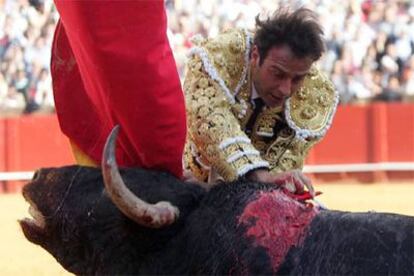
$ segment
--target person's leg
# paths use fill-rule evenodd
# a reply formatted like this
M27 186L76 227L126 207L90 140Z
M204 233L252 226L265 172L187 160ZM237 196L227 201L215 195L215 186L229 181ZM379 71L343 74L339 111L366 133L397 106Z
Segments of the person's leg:
M121 166L140 166L169 171L178 176L182 175L182 153L185 141L186 129L185 109L183 95L176 67L166 34L166 16L163 1L147 0L149 1L55 1L61 17L61 23L56 32L55 37L52 62L52 71L56 106L62 130L76 145L96 162L100 162L104 142L112 127L118 123L121 127L117 156Z

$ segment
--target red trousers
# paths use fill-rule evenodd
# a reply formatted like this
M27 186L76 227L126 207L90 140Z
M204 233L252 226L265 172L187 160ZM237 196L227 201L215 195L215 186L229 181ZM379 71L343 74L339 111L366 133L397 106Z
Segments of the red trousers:
M105 139L114 125L119 124L121 128L118 142L117 159L120 166L137 166L168 171L179 177L182 177L182 157L186 132L186 123L184 99L175 63L166 33L166 17L163 0L129 1L63 1L55 0L61 19L56 29L52 52L52 76L56 108L61 129L77 146L93 160L100 163Z

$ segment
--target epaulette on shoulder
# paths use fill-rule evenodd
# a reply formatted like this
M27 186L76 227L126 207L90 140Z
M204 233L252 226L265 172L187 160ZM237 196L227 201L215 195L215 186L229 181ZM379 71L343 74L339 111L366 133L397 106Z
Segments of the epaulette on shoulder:
M339 97L331 81L321 72L316 67L312 67L311 71L305 79L302 88L295 93L292 97L285 102L285 115L288 125L296 132L296 136L301 139L317 139L322 137L325 135L331 124L339 101Z

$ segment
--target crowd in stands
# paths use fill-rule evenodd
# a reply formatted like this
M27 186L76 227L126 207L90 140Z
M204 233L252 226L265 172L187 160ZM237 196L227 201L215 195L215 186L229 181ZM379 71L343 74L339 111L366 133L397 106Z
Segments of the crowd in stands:
M51 46L55 26L58 19L58 15L54 9L52 1L42 0L0 0L0 116L6 116L10 114L29 113L36 111L43 111L50 112L54 110L53 96L51 86L50 66Z
M332 0L304 0L300 1L268 0L166 0L169 23L168 32L180 75L184 75L186 56L191 45L191 37L196 34L208 37L214 37L220 32L229 28L238 27L254 30L255 18L259 13L262 18L280 6L287 4L299 6L304 5L317 12L324 28L327 45L327 52L319 63L322 70L328 74L339 92L341 105L357 102L414 100L414 0L352 0L348 1ZM51 0L0 0L0 116L14 113L53 112L54 108L49 65L54 29L59 17Z

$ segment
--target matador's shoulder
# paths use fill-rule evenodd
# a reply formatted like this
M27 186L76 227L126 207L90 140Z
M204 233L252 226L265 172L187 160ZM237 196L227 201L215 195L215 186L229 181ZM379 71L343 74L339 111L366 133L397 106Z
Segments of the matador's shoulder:
M318 139L323 137L331 125L338 103L339 97L332 82L318 69L314 66L304 81L303 87L288 99L285 104L285 115L288 125L295 130L297 137L303 139Z
M243 84L247 74L250 51L252 43L252 34L244 29L230 29L213 38L204 38L200 36L195 36L192 40L195 46L190 50L189 57L196 56L200 59L192 62L200 62L208 75L222 86L227 88L229 93L233 95L237 94Z

